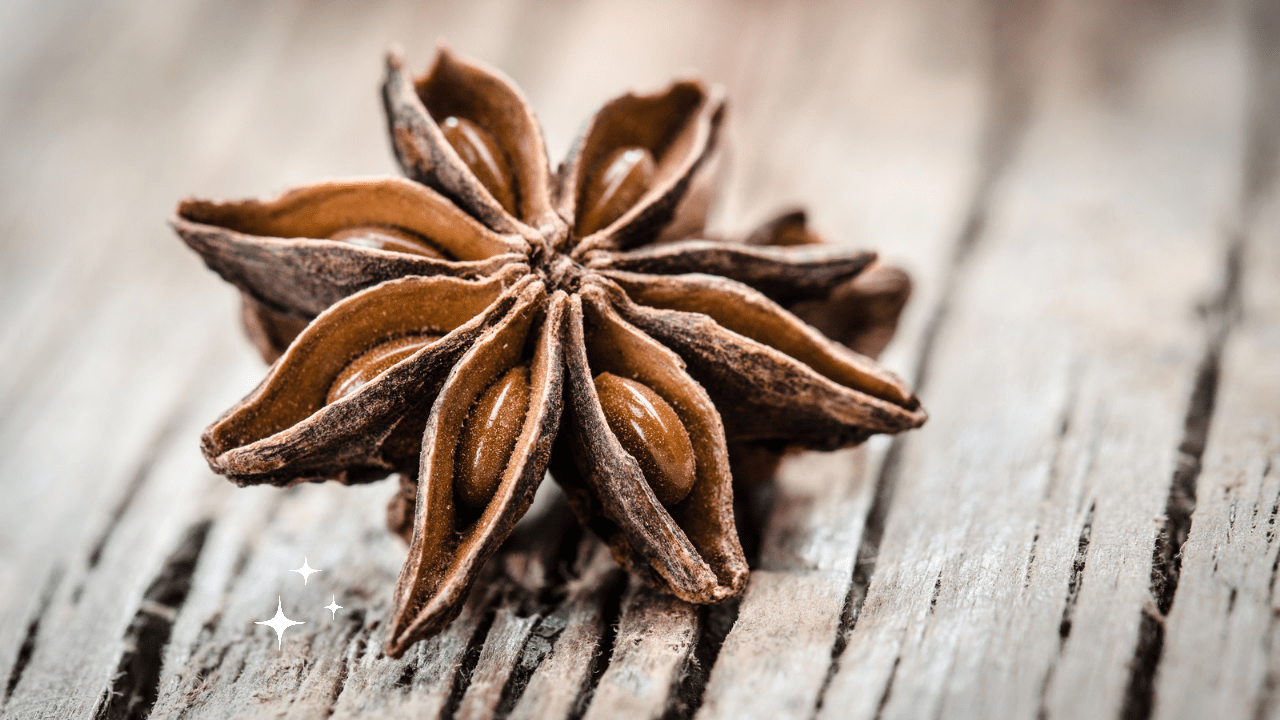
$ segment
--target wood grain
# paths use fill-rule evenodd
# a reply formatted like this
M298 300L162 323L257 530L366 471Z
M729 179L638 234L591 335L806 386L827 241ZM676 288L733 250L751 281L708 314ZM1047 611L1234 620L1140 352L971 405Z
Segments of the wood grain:
M716 717L1251 718L1280 716L1276 516L1279 488L1280 194L1280 13L1266 0L1215 3L869 0L852 3L544 3L492 0L456 6L372 3L119 0L97 4L12 2L0 10L0 358L0 698L3 718L250 717ZM742 599L699 609L627 579L595 537L575 529L559 492L549 483L449 629L394 660L382 653L392 588L406 549L383 528L392 485L236 489L207 470L196 446L200 429L251 388L265 371L236 325L236 298L163 225L181 195L248 198L324 177L395 173L377 98L384 49L399 41L414 68L428 61L437 38L508 72L530 95L556 159L594 108L625 89L653 87L691 69L728 87L732 152L715 226L736 233L795 203L833 244L873 250L912 273L916 292L884 362L918 384L932 420L919 432L845 452L789 456L772 483L737 488L753 574ZM300 624L272 649L272 597ZM322 571L306 582L289 571L305 557Z
M1134 716L1144 617L1153 604L1151 559L1202 344L1195 305L1214 289L1222 259L1218 215L1231 205L1238 162L1232 139L1241 127L1239 86L1221 79L1240 75L1232 65L1237 39L1228 16L1209 17L1173 32L1168 44L1194 43L1200 63L1220 69L1200 76L1200 91L1220 94L1212 112L1188 112L1179 55L1168 49L1129 59L1129 82L1148 89L1141 97L1104 104L1089 77L1091 57L1075 51L1103 8L1076 6L1060 12L1044 41L1053 53L1037 86L1039 110L998 187L930 362L925 394L934 415L930 426L906 442L897 492L866 601L823 708L857 717L978 716ZM1143 257L1160 259L1157 274L1133 266ZM1180 173L1177 168L1197 167L1194 183Z

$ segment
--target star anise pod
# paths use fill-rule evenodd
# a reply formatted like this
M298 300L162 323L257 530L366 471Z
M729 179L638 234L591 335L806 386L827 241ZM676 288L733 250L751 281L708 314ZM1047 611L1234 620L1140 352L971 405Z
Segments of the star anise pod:
M397 588L386 647L395 656L455 618L476 575L526 510L549 466L580 520L607 540L618 562L689 602L714 603L741 593L748 572L735 529L727 441L832 449L919 426L926 417L908 386L870 360L832 341L779 305L821 301L874 266L873 254L781 247L777 237L758 244L691 239L704 225L712 157L724 113L722 94L696 81L680 81L655 94L619 96L596 113L556 174L550 170L539 127L522 94L504 76L441 49L428 73L411 81L395 52L389 57L384 97L395 154L410 179L380 178L317 183L263 201L183 201L173 222L182 238L243 294L249 333L273 365L259 387L205 431L202 448L212 468L240 485L330 479L350 484L402 472L404 492L392 503L389 523L411 543Z

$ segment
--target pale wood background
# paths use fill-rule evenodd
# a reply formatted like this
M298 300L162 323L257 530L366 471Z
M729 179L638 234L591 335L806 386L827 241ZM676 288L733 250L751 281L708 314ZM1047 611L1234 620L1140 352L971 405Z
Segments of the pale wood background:
M456 4L230 0L9 0L0 7L0 705L4 718L246 717L1051 718L1280 718L1280 597L1276 596L1280 502L1280 3L1131 0L860 0L854 3L482 1ZM721 229L744 229L788 204L803 203L832 242L875 249L914 274L917 290L886 363L918 382L931 422L898 442L788 461L775 486L753 493L752 580L740 603L703 610L628 584L595 541L576 532L550 489L448 632L394 661L381 654L383 626L404 547L382 529L389 484L238 490L208 471L196 448L199 430L254 385L265 371L236 326L236 297L164 225L179 196L261 196L320 177L395 172L377 99L384 49L398 41L421 69L438 38L509 72L531 96L556 157L593 109L612 95L694 70L730 89L733 172L718 216ZM295 620L280 651L264 626L276 595ZM305 587L292 572L304 556L321 571ZM325 618L331 594L346 608Z

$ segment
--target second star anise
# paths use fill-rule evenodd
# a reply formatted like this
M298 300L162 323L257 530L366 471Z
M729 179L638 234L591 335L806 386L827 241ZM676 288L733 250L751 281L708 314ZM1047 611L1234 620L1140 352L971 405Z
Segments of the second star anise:
M742 592L748 572L734 524L728 443L832 449L916 427L926 418L910 388L869 359L834 342L790 312L845 294L859 308L859 278L891 278L887 311L866 304L870 352L879 352L905 297L905 280L875 265L873 254L786 247L797 218L785 215L748 243L691 239L702 232L724 101L696 80L677 82L659 93L618 97L596 113L556 174L551 173L539 127L522 94L502 75L441 50L428 73L411 81L395 53L389 59L384 94L393 146L408 179L384 178L321 182L263 201L183 201L173 222L183 239L244 295L246 327L272 367L258 388L205 431L202 447L212 467L241 485L331 479L351 484L401 472L403 492L392 502L388 523L411 544L397 587L386 647L394 657L454 619L479 571L527 509L549 467L579 519L607 541L619 563L691 603L715 603Z

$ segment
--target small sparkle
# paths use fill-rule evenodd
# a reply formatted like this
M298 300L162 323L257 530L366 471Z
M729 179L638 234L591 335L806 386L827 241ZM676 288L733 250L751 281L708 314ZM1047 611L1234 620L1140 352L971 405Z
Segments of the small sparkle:
M305 556L304 557L304 564L300 568L292 570L292 572L296 572L303 576L304 580L304 585L306 585L309 578L309 575L321 571L310 567Z
M291 626L305 624L304 622L293 621L288 619L284 614L282 610L282 603L278 596L278 605L277 612L271 620L254 622L255 624L264 625L272 628L277 632L278 640L278 647L282 647L282 638L284 630Z
M336 609L343 609L343 606L336 605L336 595L332 597L330 605L324 607L324 609L328 609L331 610L331 619L336 618Z

